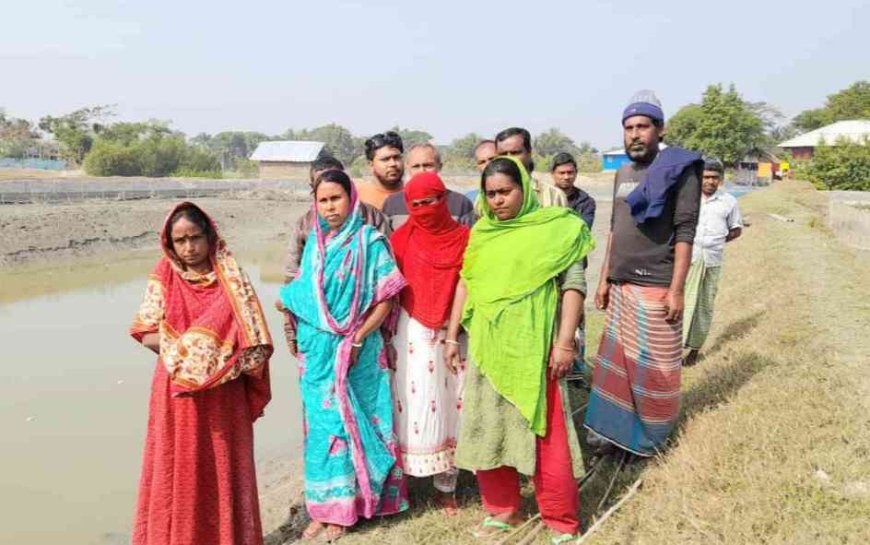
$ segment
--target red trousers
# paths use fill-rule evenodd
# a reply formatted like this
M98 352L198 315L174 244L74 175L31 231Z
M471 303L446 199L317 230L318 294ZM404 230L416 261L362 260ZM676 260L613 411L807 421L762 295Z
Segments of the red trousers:
M573 472L565 419L563 413L558 380L547 380L547 435L537 438L536 469L533 479L536 498L543 522L551 528L562 533L574 534L579 531L579 496ZM485 510L492 514L519 512L521 505L519 475L514 467L503 466L489 470L478 470L476 474Z

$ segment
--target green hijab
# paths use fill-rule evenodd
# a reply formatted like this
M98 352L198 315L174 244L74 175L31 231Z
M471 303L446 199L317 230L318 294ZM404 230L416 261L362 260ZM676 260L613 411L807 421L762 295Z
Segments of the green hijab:
M472 229L461 273L469 294L464 308L463 323L469 335L471 357L499 394L515 405L537 435L546 435L546 372L559 299L558 276L587 255L595 246L587 225L570 209L554 207L542 208L535 196L528 173L520 161L510 157L520 170L523 194L522 208L514 219L499 221L487 205L484 191L479 192L477 206L484 214Z

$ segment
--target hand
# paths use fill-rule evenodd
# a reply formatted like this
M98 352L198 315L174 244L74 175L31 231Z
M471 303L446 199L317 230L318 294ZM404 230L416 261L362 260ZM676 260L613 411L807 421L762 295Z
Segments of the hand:
M610 285L606 280L599 283L595 296L595 305L597 309L602 310L606 310L609 303L609 297Z
M361 349L361 347L353 346L351 347L350 358L350 366L354 366L357 362L359 357L359 353Z
M458 345L451 343L446 343L443 355L444 362L448 369L453 375L457 374L460 368L461 359Z
M567 375L574 363L574 353L573 349L569 351L563 347L559 347L554 344L551 348L549 359L549 375L551 379L560 379Z
M673 289L669 289L665 301L666 321L670 323L675 322L681 318L684 310L684 293Z
M275 308L280 312L285 312L286 310L281 300L280 299L276 299L274 303Z

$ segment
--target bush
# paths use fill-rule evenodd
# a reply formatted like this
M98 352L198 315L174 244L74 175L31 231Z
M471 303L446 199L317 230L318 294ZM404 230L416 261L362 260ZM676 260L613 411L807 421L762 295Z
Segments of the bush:
M219 161L213 154L188 144L181 134L153 134L142 140L131 139L125 140L98 138L90 152L85 156L84 167L88 174L96 176L134 176L163 177L175 175L217 178L222 177Z
M141 166L139 158L134 149L121 144L102 140L98 140L86 156L83 165L85 172L93 176L134 176L141 175Z
M811 181L817 188L831 190L856 190L863 191L870 190L870 141L866 139L860 143L850 141L843 139L830 146L823 142L816 147L813 158L805 164L799 163L795 171L795 175L802 175Z

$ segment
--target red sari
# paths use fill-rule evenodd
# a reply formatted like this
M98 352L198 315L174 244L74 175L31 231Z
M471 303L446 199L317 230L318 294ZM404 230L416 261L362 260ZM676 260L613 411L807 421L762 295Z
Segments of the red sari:
M129 333L140 342L146 333L160 333L160 353L153 378L143 464L132 539L132 545L261 545L262 538L253 450L253 424L271 398L267 363L273 349L261 306L246 274L242 272L222 240L218 239L211 259L214 271L204 276L183 270L166 243L167 220L161 236L164 254L150 277L146 295ZM196 207L185 202L174 209L170 216L183 207Z

